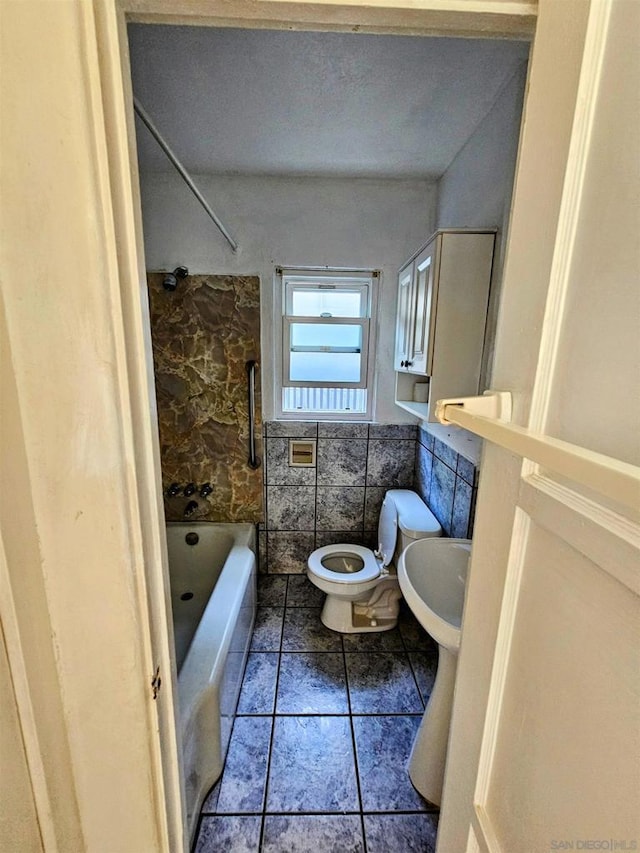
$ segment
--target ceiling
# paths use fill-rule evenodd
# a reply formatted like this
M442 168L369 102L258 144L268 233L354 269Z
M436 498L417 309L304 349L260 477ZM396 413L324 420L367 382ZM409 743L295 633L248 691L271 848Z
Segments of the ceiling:
M328 33L130 25L129 32L134 92L184 165L193 173L437 178L443 173L489 111L503 87L527 59L529 46L525 42ZM136 120L141 171L165 171L173 168L143 125Z

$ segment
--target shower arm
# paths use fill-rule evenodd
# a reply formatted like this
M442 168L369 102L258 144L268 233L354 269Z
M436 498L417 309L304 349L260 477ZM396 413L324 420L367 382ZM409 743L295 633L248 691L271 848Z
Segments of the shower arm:
M193 181L189 174L163 137L151 118L135 95L133 99L135 112L142 121L185 182L231 247L234 253L238 248L238 244L231 236L224 225L212 209Z

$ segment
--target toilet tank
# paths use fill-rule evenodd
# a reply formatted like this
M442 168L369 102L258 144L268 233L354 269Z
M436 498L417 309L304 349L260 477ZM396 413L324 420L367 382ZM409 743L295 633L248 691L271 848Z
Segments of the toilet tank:
M405 489L396 489L387 492L387 496L393 500L397 512L398 530L395 558L396 564L400 554L410 543L418 539L441 536L443 532L439 523L431 511L415 492Z

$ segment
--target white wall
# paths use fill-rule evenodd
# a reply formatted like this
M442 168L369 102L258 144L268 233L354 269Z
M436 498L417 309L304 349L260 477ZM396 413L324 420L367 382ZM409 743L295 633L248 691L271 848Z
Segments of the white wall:
M412 417L394 405L393 351L395 330L396 274L402 262L424 243L435 228L436 184L424 181L233 176L194 176L196 183L239 244L236 256L177 174L154 173L141 175L146 260L147 270L172 269L179 264L187 265L191 273L228 273L259 274L261 281L263 414L266 419L273 418L273 274L275 265L320 265L380 269L382 273L376 353L377 390L375 420L379 422L411 421Z
M498 232L481 381L488 388L490 378L502 271L520 129L520 124L527 66L523 66L504 87L491 110L455 158L438 183L437 228L454 227L496 227Z

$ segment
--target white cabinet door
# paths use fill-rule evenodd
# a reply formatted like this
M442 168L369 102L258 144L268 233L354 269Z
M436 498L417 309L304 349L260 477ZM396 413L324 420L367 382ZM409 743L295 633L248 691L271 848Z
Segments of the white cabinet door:
M435 274L437 237L419 254L414 263L414 280L413 317L413 343L408 365L411 372L430 375L432 371L434 332L437 298L437 278Z
M414 288L414 265L411 261L400 272L398 276L398 295L396 319L396 340L394 364L395 371L406 371L406 363L410 360L413 344L413 333L414 315L413 310Z
M640 447L638 214L640 133L638 104L640 3L608 0L590 4L541 0L531 66L503 288L493 380L494 388L512 392L515 423L545 438L567 441L576 465L571 478L508 450L501 440L485 445L438 843L439 852L527 853L569 849L640 850L640 605ZM608 497L604 477L626 469L632 493ZM608 455L601 469L590 461L593 451Z

